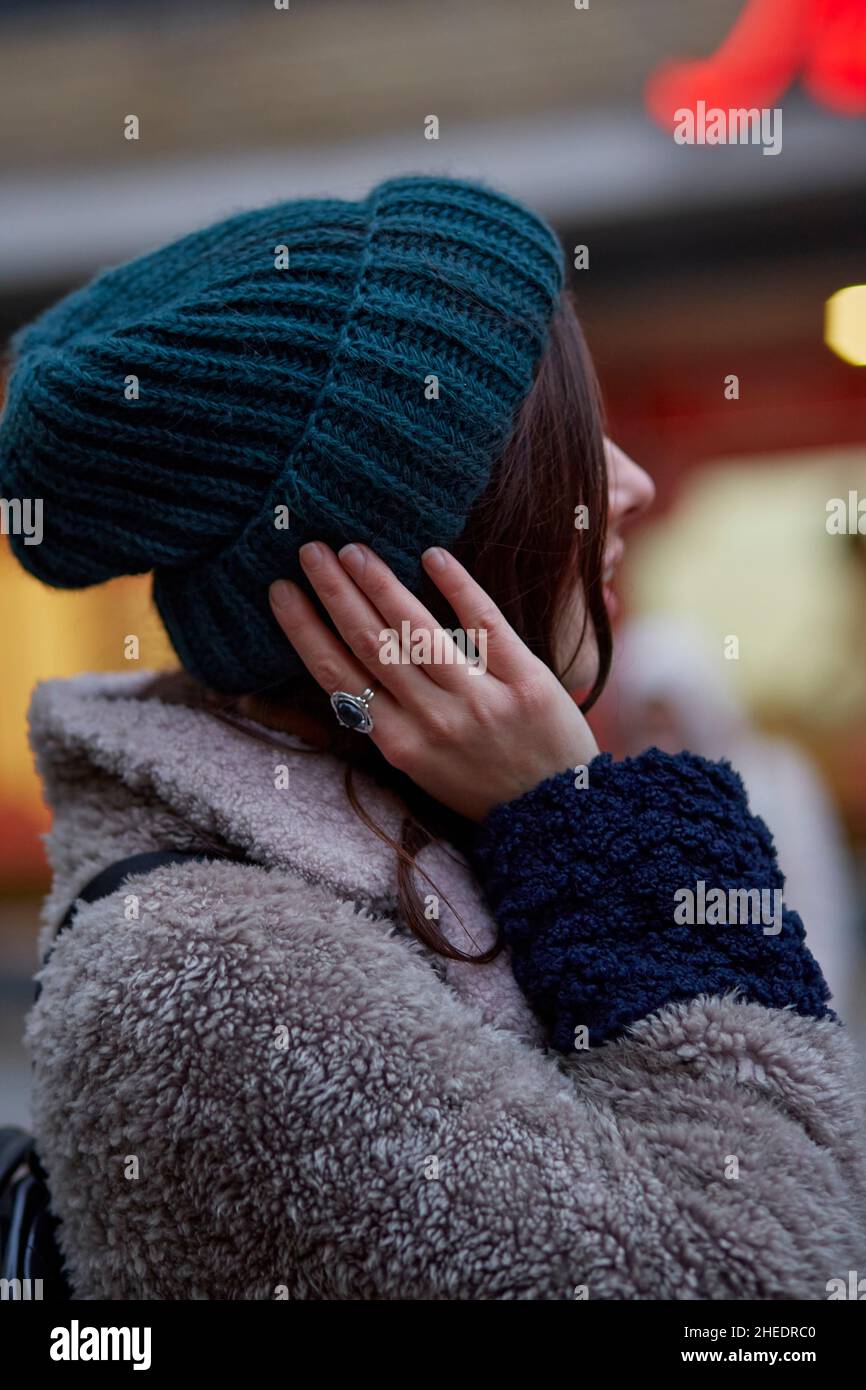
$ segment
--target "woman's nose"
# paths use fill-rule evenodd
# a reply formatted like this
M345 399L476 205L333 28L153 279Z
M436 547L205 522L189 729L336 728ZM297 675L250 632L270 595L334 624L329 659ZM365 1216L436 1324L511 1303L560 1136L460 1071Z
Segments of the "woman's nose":
M617 445L611 441L607 441L609 500L609 518L612 523L619 523L637 518L650 507L655 497L655 486L649 474Z

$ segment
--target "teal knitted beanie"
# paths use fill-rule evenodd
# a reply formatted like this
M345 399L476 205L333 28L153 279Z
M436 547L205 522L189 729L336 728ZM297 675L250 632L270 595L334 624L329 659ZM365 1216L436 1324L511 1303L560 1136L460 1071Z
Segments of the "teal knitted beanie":
M43 499L43 540L38 546L10 537L17 558L42 581L61 588L84 587L116 576L153 571L154 599L183 666L214 689L235 694L266 688L304 669L269 612L268 585L280 576L305 584L297 549L316 538L337 547L353 539L370 544L412 590L423 584L420 553L431 544L451 545L460 534L533 380L563 279L562 252L548 225L509 198L471 182L410 176L379 184L363 201L295 201L235 216L100 276L47 311L14 339L15 363L0 429L0 496Z

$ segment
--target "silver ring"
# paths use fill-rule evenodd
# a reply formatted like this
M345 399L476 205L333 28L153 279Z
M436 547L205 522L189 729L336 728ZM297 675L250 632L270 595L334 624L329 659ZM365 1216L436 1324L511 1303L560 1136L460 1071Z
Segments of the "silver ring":
M359 697L344 691L336 691L331 694L330 701L338 721L342 726L367 735L374 728L374 722L369 710L369 704L375 693L374 687L367 687Z

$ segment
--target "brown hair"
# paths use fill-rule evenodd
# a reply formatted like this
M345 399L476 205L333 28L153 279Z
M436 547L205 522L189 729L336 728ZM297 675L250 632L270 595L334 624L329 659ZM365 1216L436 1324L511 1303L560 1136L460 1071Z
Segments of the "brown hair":
M568 296L564 294L551 322L549 338L532 386L519 412L511 435L452 552L464 563L532 652L561 677L576 657L591 621L599 650L596 680L579 707L586 712L601 693L611 666L612 637L601 584L607 527L607 480L603 415L596 376L578 319ZM426 845L445 839L460 847L469 843L472 827L389 766L373 742L335 724L326 693L310 679L244 697L244 715L266 726L286 727L289 712L334 729L326 749L345 760L345 787L351 806L368 827L396 851L400 914L413 933L437 954L480 964L490 960L501 950L501 938L487 951L470 955L451 945L436 923L426 917L413 879L416 872L435 888L415 859ZM408 806L399 844L374 823L358 799L353 776L357 766L397 792ZM240 701L206 692L183 676L157 678L146 694L194 701L234 726L240 716ZM567 661L559 660L562 615L575 592L584 593L584 620ZM455 627L455 617L430 581L419 595L442 626ZM584 530L576 529L575 508L585 504L591 524Z

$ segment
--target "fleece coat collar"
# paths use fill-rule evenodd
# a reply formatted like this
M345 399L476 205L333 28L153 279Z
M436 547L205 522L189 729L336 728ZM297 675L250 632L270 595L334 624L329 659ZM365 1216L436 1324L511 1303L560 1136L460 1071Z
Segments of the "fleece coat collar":
M281 867L375 913L392 913L397 900L396 855L354 812L344 790L344 765L331 754L308 751L299 741L266 730L272 747L202 711L156 699L136 699L154 677L150 671L131 674L89 674L41 683L34 692L30 712L31 743L54 820L45 844L55 877L44 907L40 949L43 953L69 904L94 875L117 859L152 848L186 848L196 833L216 836L266 868ZM435 885L442 928L452 943L473 954L492 945L497 928L465 858L452 845L433 845L416 860ZM478 966L430 955L430 963L459 994L479 1007L485 1021L511 1030L537 1045L544 1034L514 981L505 951L490 964ZM360 771L355 775L359 798L372 819L392 838L399 840L404 805ZM415 878L422 900L435 889L419 874Z

